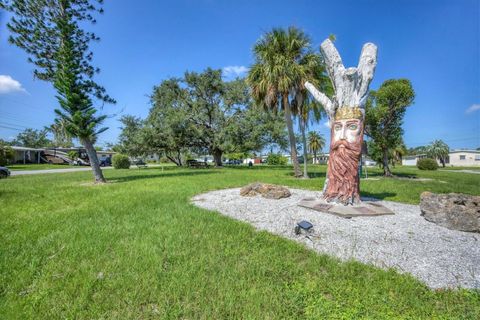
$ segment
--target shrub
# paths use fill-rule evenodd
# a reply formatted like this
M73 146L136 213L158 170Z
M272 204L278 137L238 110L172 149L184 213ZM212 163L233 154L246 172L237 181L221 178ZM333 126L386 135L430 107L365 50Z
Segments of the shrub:
M68 151L67 155L69 159L73 160L77 159L79 155L78 156L78 151L76 151L70 150L72 151Z
M285 165L288 163L288 159L285 157L279 154L274 154L272 153L268 155L267 160L267 164L270 165Z
M4 166L13 162L15 157L15 153L13 149L9 146L4 146L0 145L0 166Z
M130 166L130 160L128 156L127 155L119 154L115 154L112 159L112 164L115 169L128 169Z
M243 160L245 157L244 153L228 153L230 154L226 154L225 157L226 158L229 160Z
M171 160L164 156L162 156L159 160L160 163L171 163Z
M417 160L417 165L418 169L423 170L437 170L438 168L438 164L436 160L429 158L423 158Z

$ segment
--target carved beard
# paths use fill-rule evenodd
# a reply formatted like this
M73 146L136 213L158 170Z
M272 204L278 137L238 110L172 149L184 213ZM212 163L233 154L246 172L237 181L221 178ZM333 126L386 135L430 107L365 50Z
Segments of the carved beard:
M336 141L331 147L328 168L328 181L324 196L325 200L329 202L339 202L346 205L360 202L358 167L361 154L361 146L362 136L357 141L350 143L345 140Z

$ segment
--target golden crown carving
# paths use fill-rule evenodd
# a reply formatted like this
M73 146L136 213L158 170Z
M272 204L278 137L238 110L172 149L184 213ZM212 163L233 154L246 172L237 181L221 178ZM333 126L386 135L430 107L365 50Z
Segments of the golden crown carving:
M362 110L358 107L341 107L336 110L335 115L335 120L355 119L359 119L359 120L363 119L363 114Z

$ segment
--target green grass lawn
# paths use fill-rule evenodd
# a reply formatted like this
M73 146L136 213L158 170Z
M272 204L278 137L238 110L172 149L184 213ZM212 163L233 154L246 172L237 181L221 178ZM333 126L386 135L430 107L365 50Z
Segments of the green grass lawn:
M276 167L205 169L150 168L143 170L105 170L105 174L111 183L99 186L91 186L92 177L90 172L21 176L0 180L0 319L296 319L300 318L317 319L389 319L393 318L412 319L480 319L480 292L472 290L431 290L409 275L402 275L392 270L385 271L356 262L342 263L335 259L308 250L300 244L263 232L258 232L250 225L192 206L188 201L193 195L210 190L242 186L255 180L321 191L325 173L325 166L311 167L313 179L305 180L293 179L290 168ZM429 181L373 179L362 182L363 194L389 200L417 203L421 191L480 193L480 175L448 172L420 172L414 168L396 168L396 174L434 179ZM378 169L369 173L378 179Z

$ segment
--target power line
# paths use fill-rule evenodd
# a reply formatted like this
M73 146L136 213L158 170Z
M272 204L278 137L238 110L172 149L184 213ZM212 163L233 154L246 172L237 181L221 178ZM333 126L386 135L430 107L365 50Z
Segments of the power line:
M17 112L12 112L5 110L0 110L0 114L4 114L12 116L26 115L30 115L33 113L26 113L20 114Z
M43 109L38 107L39 106L34 106L29 104L22 101L20 101L13 99L9 97L2 97L2 99L5 99L17 104L20 104L26 106L26 107L36 111Z
M13 130L19 131L23 131L23 129L19 129L11 127L0 125L0 128L8 129Z
M26 129L30 128L25 126L24 126L11 123L7 122L0 121L0 124L7 125L7 126L22 127Z
M0 115L0 121L6 122L6 121L10 122L9 125L11 125L23 127L35 127L38 125L33 123L33 120L29 121L20 120L20 119L13 117Z
M36 127L38 126L38 122L37 120L32 118L33 114L29 113L23 115L19 115L14 113L9 112L0 110L0 121L2 120L7 121L14 122L9 124L18 126L27 127L25 126L32 127Z
M19 122L25 122L33 120L37 120L38 118L36 119L24 117L14 116L15 115L5 114L5 115L0 112L0 120L3 119L8 119L6 118Z
M445 140L441 139L445 142L449 142L466 141L476 140L479 139L480 141L480 136L477 137L473 136L474 137L470 137L458 138ZM414 142L410 142L410 144L429 144L432 142L424 142L412 141Z
M29 115L34 114L34 112L28 111L20 112L16 111L18 110L18 106L17 108L11 107L8 108L0 109L0 114L5 114L14 116L25 115ZM41 110L37 110L37 112L39 111Z

